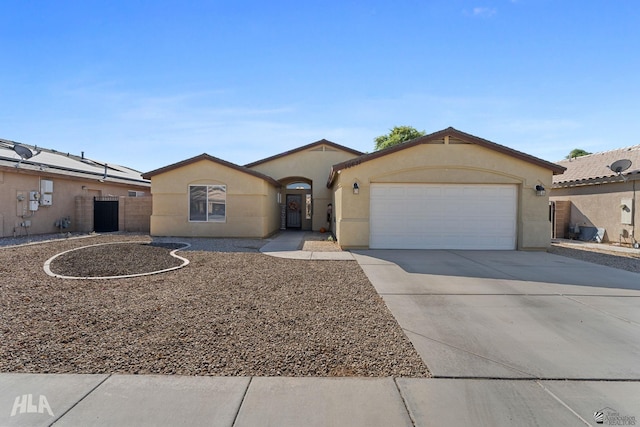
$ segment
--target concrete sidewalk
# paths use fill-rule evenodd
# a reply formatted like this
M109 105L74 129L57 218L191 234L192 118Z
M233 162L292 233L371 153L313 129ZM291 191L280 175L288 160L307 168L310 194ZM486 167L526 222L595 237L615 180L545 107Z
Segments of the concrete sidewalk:
M302 231L284 231L276 235L271 241L260 248L260 252L270 256L282 258L308 260L354 260L353 255L349 252L344 251L338 252L321 252L305 251L301 250L306 232Z
M201 426L439 426L529 426L552 425L573 426L596 425L594 413L601 411L611 420L638 417L640 410L640 385L636 382L576 381L445 379L380 378L186 377L176 376L29 374L0 374L0 426L169 426L178 425Z

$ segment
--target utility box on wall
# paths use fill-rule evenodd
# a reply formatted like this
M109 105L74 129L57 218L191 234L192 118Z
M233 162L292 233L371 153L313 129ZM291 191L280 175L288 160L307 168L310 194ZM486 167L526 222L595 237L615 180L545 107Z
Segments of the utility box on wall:
M627 225L633 225L633 199L629 198L624 198L621 201L620 209L621 207L621 223Z
M40 202L41 205L46 206L51 206L52 204L52 194L42 194Z
M53 180L43 179L40 182L41 197L40 204L43 206L51 206L53 201Z
M40 183L41 187L41 193L53 193L53 182L52 180L48 180L42 179Z

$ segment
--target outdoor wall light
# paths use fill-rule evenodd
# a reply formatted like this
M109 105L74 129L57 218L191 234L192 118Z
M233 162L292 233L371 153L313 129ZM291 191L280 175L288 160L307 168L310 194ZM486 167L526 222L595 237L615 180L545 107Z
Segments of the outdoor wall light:
M545 188L541 185L536 185L535 187L536 195L539 196L544 196L546 193Z
M353 194L359 194L359 186L357 182L354 182L353 187Z

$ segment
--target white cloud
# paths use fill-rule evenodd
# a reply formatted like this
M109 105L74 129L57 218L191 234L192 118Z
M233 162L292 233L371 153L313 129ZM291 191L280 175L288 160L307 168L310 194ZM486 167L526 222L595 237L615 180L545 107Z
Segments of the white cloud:
M468 16L484 18L489 18L497 14L497 9L493 8L485 7L474 7L474 8L470 10L464 9L463 13Z

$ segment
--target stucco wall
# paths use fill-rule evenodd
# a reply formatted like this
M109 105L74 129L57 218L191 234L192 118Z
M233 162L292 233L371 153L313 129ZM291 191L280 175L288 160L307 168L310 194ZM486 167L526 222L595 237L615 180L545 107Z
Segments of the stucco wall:
M264 237L276 231L278 214L277 192L273 185L260 178L208 160L202 160L182 167L152 176L153 212L151 218L151 235L168 236ZM217 185L226 185L226 222L189 222L189 185Z
M552 172L540 166L473 144L422 144L392 153L350 168L343 169L335 181L336 197L340 202L336 201L336 232L339 244L347 248L369 247L369 226L370 184L387 182L404 183L516 184L518 188L518 216L517 245L518 249L545 249L550 245L551 225L548 215L548 197L536 196L534 189L537 184L542 184L546 188L551 188ZM355 195L352 190L354 181L359 183L359 194Z
M70 226L62 231L83 231L77 215L76 196L104 195L126 196L129 191L142 191L149 195L151 189L147 186L118 184L107 181L102 183L96 179L85 179L45 173L35 173L31 171L23 171L15 169L10 171L0 171L0 237L17 235L54 233L60 231L55 225L57 220L67 217L71 219ZM29 191L40 191L40 183L42 179L53 181L53 193L51 206L38 205L38 210L33 212L29 210ZM28 228L20 225L26 221L31 221ZM25 198L21 202L18 198Z
M605 228L605 241L632 243L631 236L635 236L636 240L640 239L635 226L640 220L637 200L634 206L629 207L632 211L632 224L623 224L621 204L624 199L634 199L634 184L637 192L640 187L640 182L631 180L627 182L610 183L563 188L554 188L551 192L551 201L571 201L570 225L574 225Z
M353 154L325 144L320 144L309 149L278 158L253 166L251 169L261 172L279 181L291 178L304 178L312 181L312 196L313 210L311 226L313 230L318 230L323 227L327 227L326 215L328 203L332 203L332 192L326 186L331 166L357 156Z

